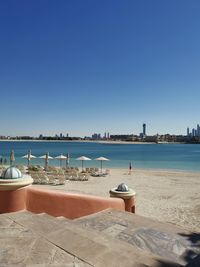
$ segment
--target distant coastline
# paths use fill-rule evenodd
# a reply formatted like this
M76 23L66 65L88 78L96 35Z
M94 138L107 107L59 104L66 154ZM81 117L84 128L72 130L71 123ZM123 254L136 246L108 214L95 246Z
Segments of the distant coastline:
M58 142L69 143L73 142L82 143L90 143L115 144L131 144L135 145L154 144L184 144L181 142L157 142L159 143L154 142L150 142L132 141L125 141L103 140L55 140L44 140L26 139L21 140L17 139L1 139L0 142Z

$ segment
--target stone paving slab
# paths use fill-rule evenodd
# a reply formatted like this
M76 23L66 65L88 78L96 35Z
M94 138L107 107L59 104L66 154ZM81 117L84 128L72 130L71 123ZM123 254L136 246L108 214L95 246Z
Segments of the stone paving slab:
M127 227L131 226L135 229L140 229L138 228L143 227L153 228L155 227L160 230L168 231L171 233L177 233L181 231L186 234L190 232L173 224L160 222L156 220L142 216L128 212L125 212L112 209L107 209L94 214L93 214L75 219L73 221L77 222L81 222L85 223L90 222L89 224L91 224L93 220L99 220L100 222L105 224L105 220L109 220L106 218L110 217L109 222L110 224L114 222L123 225Z
M184 230L171 224L157 222L157 221L133 214L110 209L89 216L80 218L75 220L77 224L88 229L93 229L111 237L112 237L130 244L133 246L152 253L165 259L185 265L186 265L188 261L191 261L200 254L200 235L196 235L196 243L192 242L191 238L195 236L195 234Z
M25 266L47 267L45 266L66 267L125 267L176 267L174 266L200 267L200 262L196 256L200 250L200 239L198 235L191 238L191 233L182 229L169 224L160 223L146 218L129 213L109 209L101 212L74 220L60 218L56 218L46 214L41 214L37 215L26 211L4 214L0 215L0 267Z
M53 244L30 229L28 227L18 223L17 220L27 220L32 221L35 217L39 217L41 220L41 216L37 215L24 211L25 212L19 212L0 215L0 267L10 267L15 266L22 267L29 266L44 267L48 266L63 267L90 267L92 266L84 262L60 248ZM45 220L42 220L43 221L45 224Z
M73 222L66 221L65 224L61 221L51 217L52 216L40 216L31 214L21 215L13 214L7 216L12 217L15 222L30 229L34 234L38 235L50 243L83 262L91 266L104 267L106 266L111 267L126 267L133 266L131 267L148 266L154 267L163 266L179 266L178 264L172 263L147 252L134 247L127 243L117 242L109 236L103 235L94 230L90 230L82 229Z

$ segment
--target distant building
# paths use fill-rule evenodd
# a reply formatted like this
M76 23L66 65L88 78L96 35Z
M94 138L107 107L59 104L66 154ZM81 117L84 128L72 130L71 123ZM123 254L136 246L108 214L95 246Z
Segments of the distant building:
M187 127L187 135L189 138L190 134L189 127Z
M145 138L146 134L146 124L144 122L143 127L143 135Z
M134 136L132 135L124 134L121 134L117 135L110 135L110 139L116 141L134 141Z
M197 126L197 136L200 136L200 127L198 123Z
M187 137L200 137L200 128L199 124L197 124L197 128L195 128L197 129L193 128L191 133L189 130L189 126L187 129Z
M141 126L143 127L143 131L139 134L140 139L145 139L146 137L146 124L145 123Z
M100 134L95 133L92 135L92 139L97 140L101 139L101 134L99 133Z
M194 138L196 130L193 128L192 131L192 135Z

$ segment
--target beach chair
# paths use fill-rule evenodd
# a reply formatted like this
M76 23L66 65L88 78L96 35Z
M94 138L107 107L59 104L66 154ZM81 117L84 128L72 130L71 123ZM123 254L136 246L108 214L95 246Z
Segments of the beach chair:
M64 185L66 181L65 178L65 176L59 176L57 180L56 181L56 185Z
M76 181L80 178L79 177L78 173L74 172L73 172L70 179L72 181Z
M80 181L88 181L89 179L89 173L80 173L79 176Z
M66 174L65 172L65 178L66 180L70 180L72 176L71 172L67 172Z
M39 174L40 180L40 184L48 184L49 183L49 179L47 175L45 173L45 175L43 174Z
M34 173L32 173L31 176L33 180L33 184L40 184L40 179L38 174Z
M54 176L55 175L50 174L49 176L48 174L48 184L53 185L57 184L56 183Z

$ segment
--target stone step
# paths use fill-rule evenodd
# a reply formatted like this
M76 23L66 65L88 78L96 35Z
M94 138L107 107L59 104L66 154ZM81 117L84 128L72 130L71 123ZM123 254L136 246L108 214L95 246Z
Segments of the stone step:
M92 229L102 234L130 244L131 245L153 254L161 257L164 259L179 263L184 266L200 254L200 235L186 231L183 229L171 224L163 223L147 218L130 213L113 210L110 209L74 220L76 224L88 230Z
M0 214L0 266L2 267L7 266L11 267L22 266L33 266L44 267L48 266L61 267L67 266L65 267L92 267L92 265L82 261L78 258L68 253L62 249L47 240L40 235L35 232L26 224L20 222L25 221L35 221L37 217L39 221L43 223L55 221L56 219L50 216L45 214L41 214L37 215L26 211L21 211L23 212L19 212L4 214Z
M63 257L66 257L66 262L71 260L71 263L75 259L85 266L95 266L103 267L107 266L112 267L127 267L131 266L134 267L145 266L158 267L162 262L163 266L180 266L180 265L163 259L154 255L154 254L140 249L122 241L116 243L116 238L106 234L101 233L95 229L87 229L81 225L77 225L74 221L59 219L53 217L45 214L38 215L29 213L21 213L19 216L16 212L11 214L7 214L8 218L33 233L33 239L26 242L34 249L28 251L29 257L26 255L26 259L31 259L29 264L34 262L34 255L40 254L37 258L39 263L43 260L41 251L44 252L46 261L49 262L48 251L51 256L57 252L58 255L63 253ZM39 251L35 249L39 247Z
M189 262L199 254L200 248L192 243L188 238L191 234L191 233L174 225L165 223L161 223L157 221L130 213L109 209L107 210L73 220L74 224L90 231L92 230L110 238L120 240L121 243L127 243L132 246L137 247L160 257L166 260L169 260L185 266L188 260ZM56 220L60 224L69 226L69 222L73 221L64 217L57 217ZM55 222L55 218L46 214L39 214L39 217L43 216L44 217ZM188 253L187 260L184 258Z

